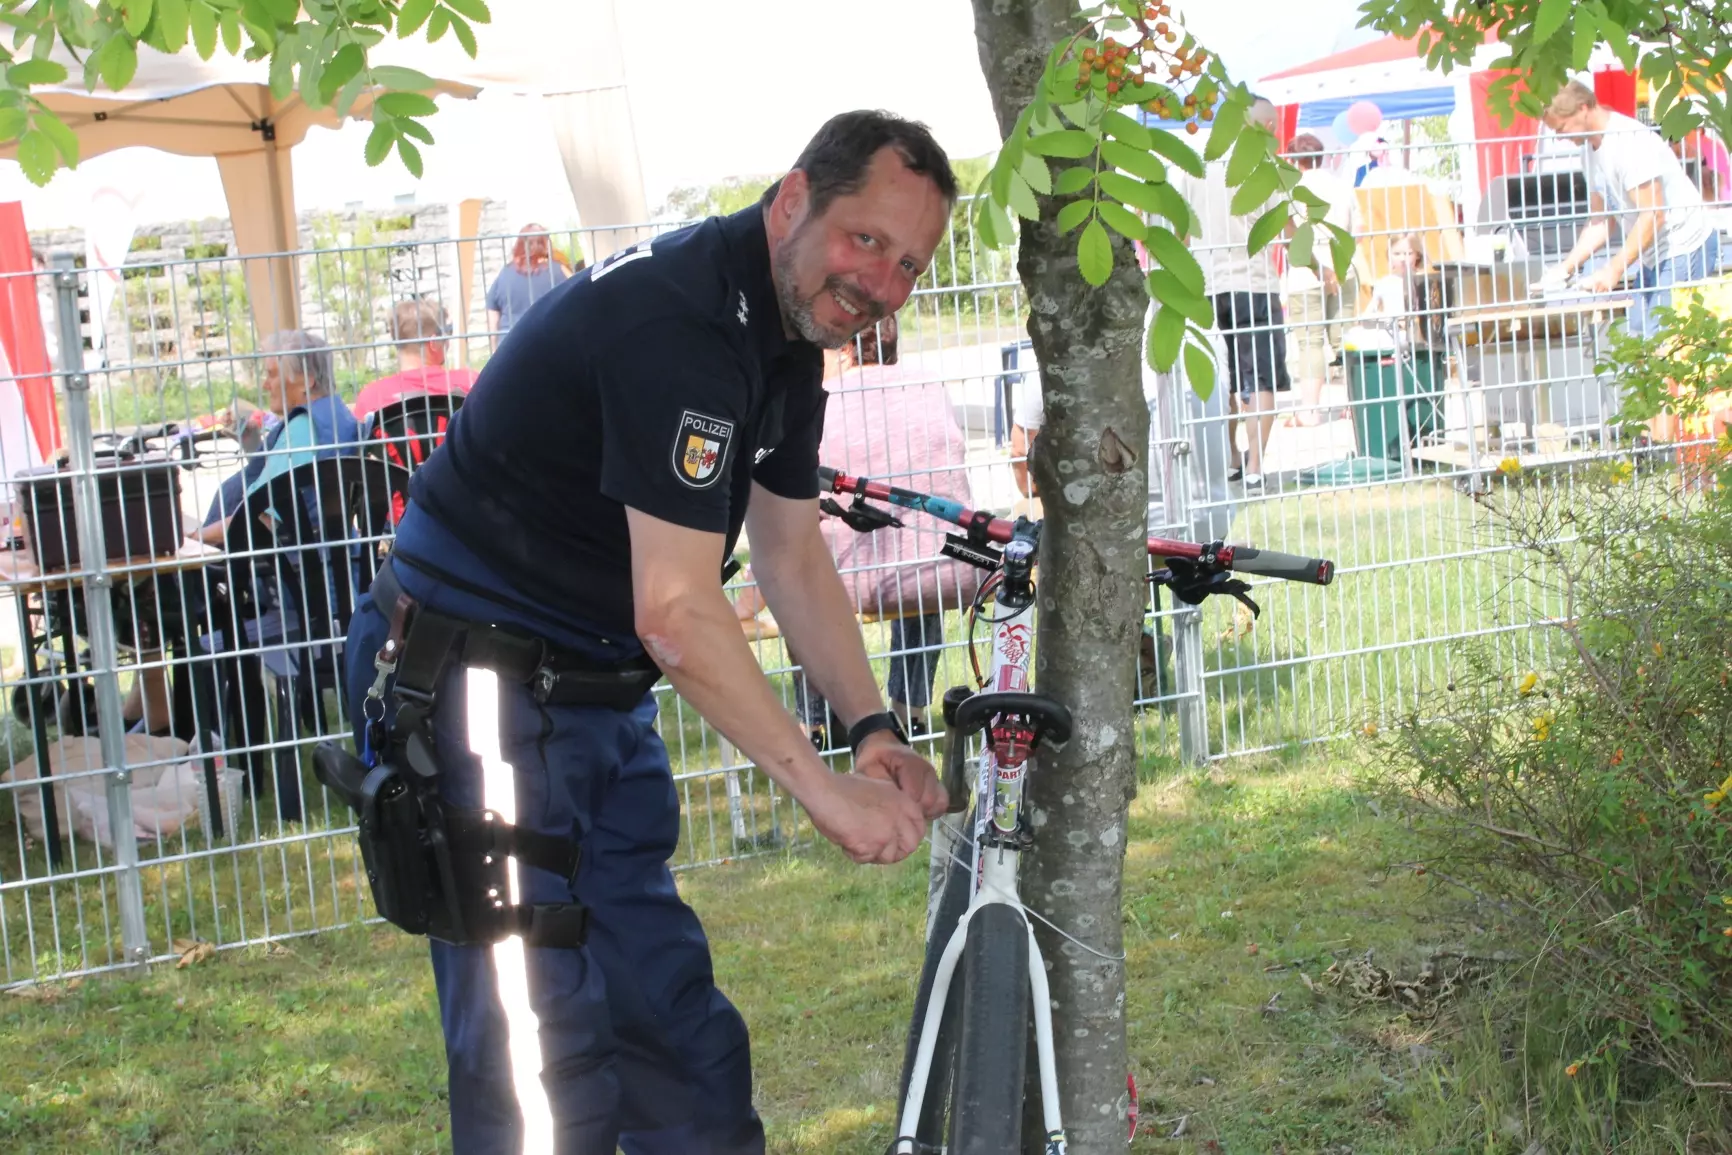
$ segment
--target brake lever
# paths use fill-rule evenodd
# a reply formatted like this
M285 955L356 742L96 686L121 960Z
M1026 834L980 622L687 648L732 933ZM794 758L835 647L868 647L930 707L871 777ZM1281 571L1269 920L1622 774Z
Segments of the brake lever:
M866 504L863 498L857 497L851 505L845 509L831 497L825 497L820 500L820 511L838 518L857 532L868 533L885 528L903 528L903 522L888 511Z
M1170 589L1176 598L1190 605L1198 605L1211 595L1229 595L1250 610L1254 617L1260 617L1261 607L1249 596L1250 584L1227 571L1215 569L1173 557L1166 568L1152 571L1150 581Z

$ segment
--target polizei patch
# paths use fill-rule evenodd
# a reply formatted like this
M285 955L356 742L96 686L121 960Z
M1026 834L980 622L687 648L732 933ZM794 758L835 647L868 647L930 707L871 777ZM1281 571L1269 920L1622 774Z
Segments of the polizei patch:
M710 417L691 410L685 410L674 442L672 462L675 474L687 485L695 489L705 489L713 485L721 475L734 429L733 423Z

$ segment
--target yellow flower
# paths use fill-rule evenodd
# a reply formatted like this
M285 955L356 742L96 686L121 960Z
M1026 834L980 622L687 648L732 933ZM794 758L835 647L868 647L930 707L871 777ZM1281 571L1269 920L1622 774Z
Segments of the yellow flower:
M1530 672L1525 675L1518 688L1519 695L1526 696L1531 694L1537 685L1540 677L1534 672Z
M1543 742L1549 739L1551 729L1554 717L1551 713L1540 715L1533 720L1533 734L1536 740Z
M1518 457L1510 456L1502 459L1498 466L1498 472L1508 477L1519 475L1522 470L1522 466Z
M1711 807L1716 807L1732 793L1732 777L1727 777L1717 789L1704 795L1704 801ZM1728 899L1728 903L1732 905L1732 899Z
M1580 1069L1580 1063L1571 1063L1566 1069L1566 1075L1571 1078L1576 1077Z
M1610 476L1613 484L1622 484L1631 480L1634 471L1632 463L1626 461L1616 463L1610 467Z
M1663 656L1664 651L1662 643L1654 642L1652 648L1656 657Z
M1376 737L1379 731L1376 722L1366 722L1362 728L1362 732L1367 738L1372 738Z

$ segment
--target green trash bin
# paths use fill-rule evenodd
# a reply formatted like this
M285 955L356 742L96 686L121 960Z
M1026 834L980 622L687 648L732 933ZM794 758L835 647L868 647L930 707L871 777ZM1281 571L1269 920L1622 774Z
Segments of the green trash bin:
M1349 388L1357 446L1360 455L1400 461L1402 454L1401 405L1406 404L1407 433L1410 447L1422 436L1434 434L1442 427L1442 389L1446 373L1444 353L1419 348L1403 358L1388 350L1347 350L1343 353L1349 370Z

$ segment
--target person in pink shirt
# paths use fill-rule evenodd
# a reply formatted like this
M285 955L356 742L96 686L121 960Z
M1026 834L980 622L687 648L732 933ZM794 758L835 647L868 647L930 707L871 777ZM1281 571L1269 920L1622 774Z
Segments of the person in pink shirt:
M445 363L449 325L444 307L426 298L400 301L392 311L392 336L397 345L399 368L396 373L373 381L363 388L352 408L357 419L363 422L375 412L407 396L468 394L477 375L466 368L446 369Z
M819 459L826 466L972 504L965 464L966 446L943 382L930 380L930 370L898 365L898 324L892 315L826 358L826 382L829 392ZM941 556L946 528L928 518L907 514L901 527L860 534L835 517L824 517L820 523L856 612L868 620L890 620L887 698L908 732L923 733L944 643L944 612L964 608L979 589L981 571ZM795 705L815 744L824 749L829 741L827 703L802 677L796 681ZM748 618L762 607L756 588L742 589L735 611Z

